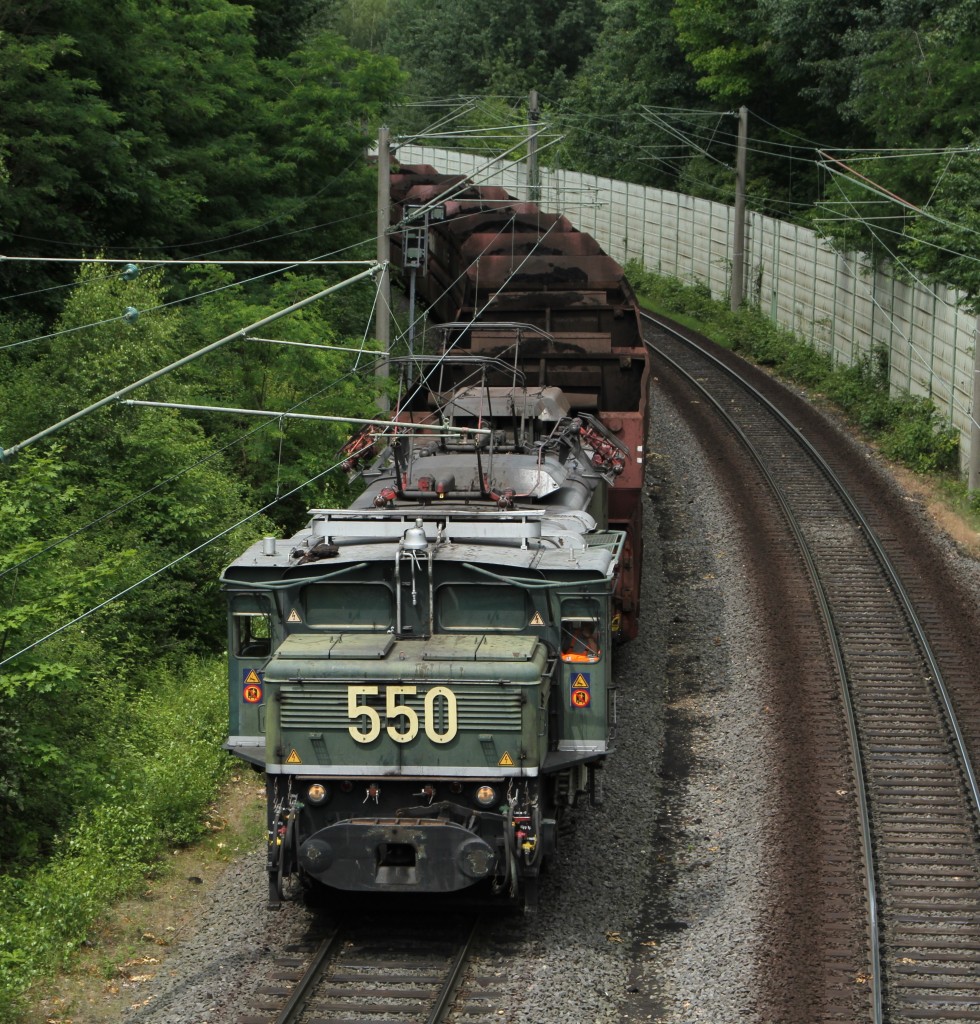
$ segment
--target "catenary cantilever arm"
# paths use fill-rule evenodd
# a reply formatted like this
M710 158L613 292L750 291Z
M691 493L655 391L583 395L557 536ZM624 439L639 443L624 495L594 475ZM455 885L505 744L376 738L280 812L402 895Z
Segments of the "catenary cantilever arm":
M5 450L0 447L0 462L7 462L26 447L59 431L68 425L111 403L119 401L136 390L185 365L231 342L247 336L249 332L259 329L284 317L332 293L377 273L383 268L375 263L368 269L342 282L320 291L229 335L142 378L136 382L84 408Z

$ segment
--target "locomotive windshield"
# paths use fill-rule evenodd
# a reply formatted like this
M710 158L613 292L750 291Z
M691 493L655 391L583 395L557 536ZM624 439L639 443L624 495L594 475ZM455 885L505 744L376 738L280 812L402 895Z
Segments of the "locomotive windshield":
M247 612L236 612L233 617L235 629L235 654L240 657L267 657L271 652L271 641L272 633L270 616L266 614Z
M272 651L272 615L269 601L265 596L253 593L238 593L231 599L231 625L230 648L233 655L240 658L267 658Z
M524 630L535 612L528 605L528 594L521 589L503 584L492 585L481 584L445 584L437 590L437 614L440 628L447 631L458 630L478 631L489 630Z
M375 630L386 631L394 620L394 605L392 591L383 583L320 583L305 587L302 594L306 614L305 619L307 625L341 631L352 630Z

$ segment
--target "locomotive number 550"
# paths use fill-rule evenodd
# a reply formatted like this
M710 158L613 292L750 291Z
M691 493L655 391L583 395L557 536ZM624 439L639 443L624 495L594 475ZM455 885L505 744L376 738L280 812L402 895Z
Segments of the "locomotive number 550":
M446 743L454 738L458 731L456 695L446 686L435 686L426 691L423 704L423 728L428 739L434 743ZM417 686L405 684L385 686L385 713L387 734L394 742L407 743L418 735L420 722L418 712L407 704L400 702L400 698L417 695ZM382 726L381 715L378 709L366 703L362 703L360 699L379 695L382 688L378 685L353 685L348 688L348 715L350 719L367 719L349 727L350 736L359 743L370 743L380 735ZM440 699L446 701L443 718L444 730L440 732L437 727L440 723L436 703ZM398 718L405 719L400 730L394 724Z

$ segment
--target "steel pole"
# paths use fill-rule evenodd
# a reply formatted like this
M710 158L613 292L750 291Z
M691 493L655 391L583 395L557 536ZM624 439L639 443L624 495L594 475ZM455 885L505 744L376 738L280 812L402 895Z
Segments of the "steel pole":
M376 376L386 378L390 375L387 357L390 347L390 244L389 240L390 222L390 178L391 156L389 127L383 125L379 128L378 141L377 239L377 260L381 267L375 322L375 335L381 346L381 357L376 366ZM387 395L381 395L377 402L381 409L387 411L388 407Z
M976 491L980 486L980 315L978 315L975 327L974 350L973 392L972 396L968 487L970 491Z
M738 143L736 165L736 188L732 248L731 309L736 311L743 301L745 272L744 266L745 230L745 215L746 157L748 116L747 107L741 106L739 112Z

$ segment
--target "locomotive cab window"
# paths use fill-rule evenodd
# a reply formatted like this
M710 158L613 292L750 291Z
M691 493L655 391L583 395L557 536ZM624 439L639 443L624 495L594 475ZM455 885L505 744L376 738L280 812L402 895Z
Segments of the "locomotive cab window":
M568 602L563 606L561 624L561 657L564 662L575 662L594 663L600 660L602 653L602 624L597 605L592 602Z
M268 657L271 652L272 638L271 617L266 614L247 612L237 612L233 615L235 628L235 650L238 657L259 658Z

